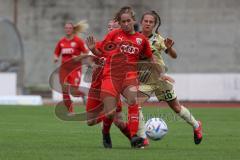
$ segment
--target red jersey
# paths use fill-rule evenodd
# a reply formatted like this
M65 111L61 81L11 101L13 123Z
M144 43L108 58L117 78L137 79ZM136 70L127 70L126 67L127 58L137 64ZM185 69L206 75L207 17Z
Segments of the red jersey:
M135 76L137 70L136 66L139 59L142 54L149 58L153 57L152 56L152 52L148 41L145 37L145 36L140 33L136 32L134 34L130 34L126 33L121 29L116 29L106 35L105 39L102 41L101 46L98 47L99 50L102 51L106 58L107 58L106 63L104 70L104 76L109 76L117 78L124 76L127 73L134 72Z
M75 36L70 40L65 37L63 38L58 42L54 53L56 57L62 56L62 63L63 63L71 59L75 56L79 56L82 52L86 53L87 51L87 50L84 44L83 40L76 36Z

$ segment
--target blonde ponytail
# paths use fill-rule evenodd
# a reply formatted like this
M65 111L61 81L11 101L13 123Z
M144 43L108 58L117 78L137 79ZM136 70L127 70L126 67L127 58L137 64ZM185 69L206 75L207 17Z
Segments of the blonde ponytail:
M74 34L77 34L85 32L89 26L86 20L82 20L75 25L74 26Z

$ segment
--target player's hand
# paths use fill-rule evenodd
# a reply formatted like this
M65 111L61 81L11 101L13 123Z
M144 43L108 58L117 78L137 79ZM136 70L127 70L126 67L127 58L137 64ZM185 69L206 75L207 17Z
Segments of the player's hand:
M160 77L161 80L168 81L172 83L175 83L175 80L171 77L165 74L162 74Z
M95 40L93 36L88 36L86 40L86 44L87 46L91 51L95 50L95 46L96 44Z
M174 44L174 41L172 39L168 38L167 37L164 41L164 43L167 49L171 48Z
M57 63L58 62L58 58L56 57L54 57L54 63Z

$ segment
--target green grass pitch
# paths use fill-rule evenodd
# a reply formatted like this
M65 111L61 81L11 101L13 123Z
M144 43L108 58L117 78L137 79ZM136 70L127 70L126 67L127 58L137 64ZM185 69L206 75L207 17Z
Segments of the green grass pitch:
M190 108L195 117L199 118L203 121L204 138L201 145L196 146L193 142L192 128L187 124L175 116L169 108L145 107L143 110L145 117L158 116L162 115L166 120L169 130L168 134L160 141L150 141L150 147L143 149L131 149L129 141L125 138L115 126L112 126L111 133L113 144L113 149L104 149L101 142L100 125L89 127L83 122L68 122L59 120L54 113L54 107L44 106L37 107L7 106L0 106L0 160L102 160L100 159L109 160L162 160L218 160L239 159L240 155L240 108Z

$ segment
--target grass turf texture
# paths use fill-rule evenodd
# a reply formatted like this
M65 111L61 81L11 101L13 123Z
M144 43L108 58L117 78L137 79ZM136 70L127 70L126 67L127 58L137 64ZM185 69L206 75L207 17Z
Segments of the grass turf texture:
M214 160L239 159L240 155L240 108L190 108L195 117L199 117L203 121L204 137L201 145L196 146L193 142L192 128L173 114L169 108L145 107L143 111L146 118L154 116L158 117L161 115L165 119L169 129L168 133L164 139L160 141L150 141L150 147L143 149L131 149L129 141L125 138L115 126L112 127L111 132L113 145L113 149L103 149L102 144L100 130L100 125L89 127L83 122L68 122L59 120L54 114L54 107L41 106L39 107L5 106L0 106L0 159L3 160L55 160L64 160L68 159L75 160L92 160L109 159L120 160L127 159L146 160L148 159L155 160L159 159L164 160L204 160L209 159Z

